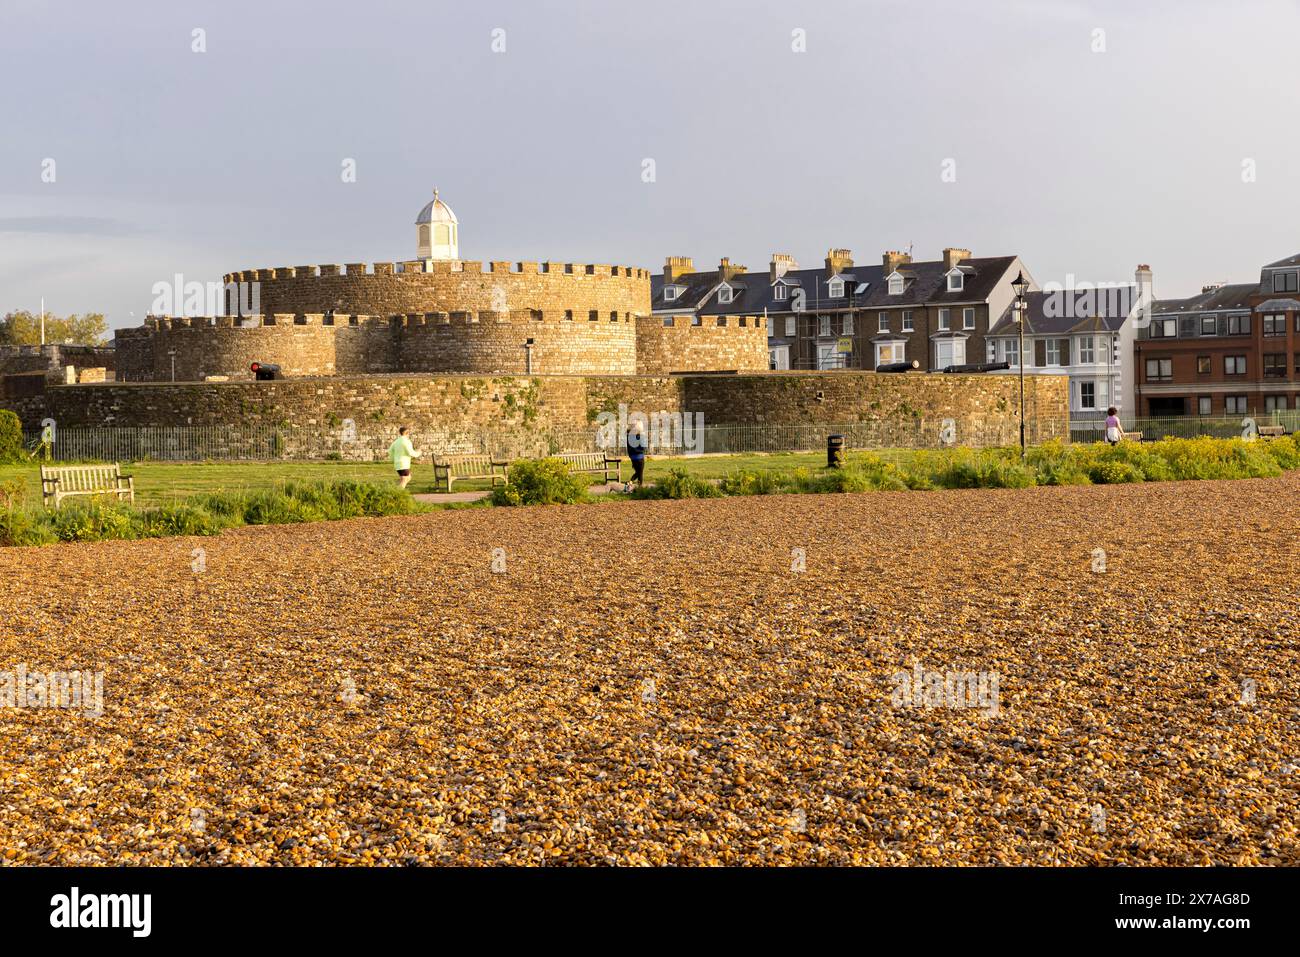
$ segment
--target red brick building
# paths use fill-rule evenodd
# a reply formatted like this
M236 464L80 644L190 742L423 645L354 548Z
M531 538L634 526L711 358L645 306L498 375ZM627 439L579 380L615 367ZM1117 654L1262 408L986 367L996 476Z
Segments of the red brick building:
M1258 283L1206 286L1197 297L1155 301L1149 327L1139 330L1135 345L1137 414L1147 416L1260 414L1300 409L1300 254L1264 266Z

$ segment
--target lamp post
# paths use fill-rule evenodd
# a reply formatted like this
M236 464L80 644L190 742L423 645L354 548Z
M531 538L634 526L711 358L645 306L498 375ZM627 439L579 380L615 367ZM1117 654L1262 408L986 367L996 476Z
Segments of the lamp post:
M1024 367L1025 363L1024 344L1024 332L1027 316L1027 294L1029 283L1021 270L1017 278L1011 284L1016 296L1015 303L1017 317L1019 343L1018 348L1019 393L1020 401L1020 446L1022 461L1026 456L1025 398L1024 387Z

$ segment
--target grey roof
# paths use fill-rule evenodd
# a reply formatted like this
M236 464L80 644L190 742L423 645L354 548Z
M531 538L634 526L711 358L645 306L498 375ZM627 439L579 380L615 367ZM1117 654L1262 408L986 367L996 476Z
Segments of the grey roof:
M859 310L913 305L976 302L986 300L1015 261L1015 256L967 258L960 263L966 276L963 291L947 292L944 277L946 273L942 260L902 264L897 271L907 279L903 294L890 296L882 264L854 265L835 275L828 275L825 267L790 270L782 278L787 284L802 289L805 295L805 311L812 312L852 308ZM791 311L791 299L776 300L767 270L736 274L728 283L736 292L730 304L719 304L715 295L705 303L700 302L721 281L715 271L686 273L675 284L686 288L676 300L667 301L662 298L663 274L655 274L651 280L652 310L697 309L701 315L710 315L780 313ZM827 282L833 278L846 280L845 295L837 298L827 297ZM868 286L864 294L853 294L864 282Z
M1033 291L1026 294L1029 315L1025 330L1026 335L1067 335L1076 333L1116 331L1123 325L1136 298L1136 286L1131 285L1091 289L1067 289L1051 292ZM1008 307L989 331L990 336L1019 335L1018 325L1013 321L1012 306Z
M1161 299L1154 302L1152 309L1153 315L1177 315L1220 310L1250 310L1249 298L1258 293L1258 285L1253 283L1238 283L1225 285L1205 291L1197 295L1181 299Z
M1255 312L1262 313L1288 311L1300 311L1300 302L1293 298L1277 298L1264 301L1253 308Z
M1264 269L1300 265L1300 253L1288 257L1265 265Z

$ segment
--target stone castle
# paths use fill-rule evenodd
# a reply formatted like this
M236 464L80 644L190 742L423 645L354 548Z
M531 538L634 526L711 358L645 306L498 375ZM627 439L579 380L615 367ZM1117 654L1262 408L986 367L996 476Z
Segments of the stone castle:
M636 267L602 264L494 261L485 263L459 259L459 219L436 193L416 218L418 258L408 261L266 268L235 272L224 276L226 315L211 317L148 317L142 326L116 332L116 374L119 381L190 381L252 379L251 363L276 364L289 377L382 374L563 375L659 375L682 372L763 371L769 369L766 324L759 315L668 319L651 315L650 271ZM244 314L252 302L257 314Z

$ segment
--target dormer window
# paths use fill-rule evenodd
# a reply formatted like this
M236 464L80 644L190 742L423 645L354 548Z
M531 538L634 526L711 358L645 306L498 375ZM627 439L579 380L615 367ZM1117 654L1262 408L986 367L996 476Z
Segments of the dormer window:
M905 285L903 277L897 273L893 273L888 279L888 293L890 296L903 294Z
M841 298L844 294L844 280L836 278L828 281L828 298Z
M721 304L730 304L733 300L733 291L731 287L724 284L720 288L718 294L718 302Z
M663 289L663 297L665 301L673 301L677 299L679 294L679 291L677 287L668 286Z
M788 290L784 283L777 283L774 287L774 299L780 301L786 300L788 295Z
M947 274L947 291L952 292L961 292L964 288L964 274L959 270L954 269Z

